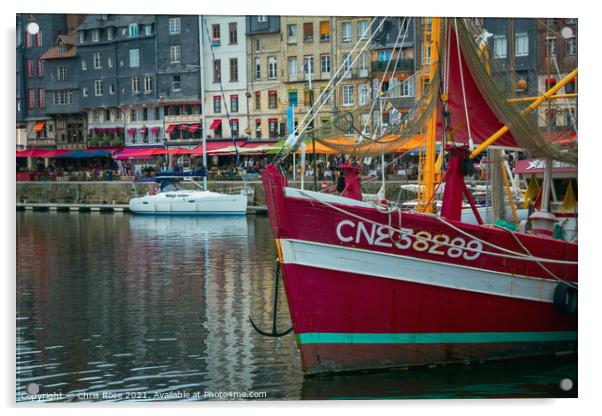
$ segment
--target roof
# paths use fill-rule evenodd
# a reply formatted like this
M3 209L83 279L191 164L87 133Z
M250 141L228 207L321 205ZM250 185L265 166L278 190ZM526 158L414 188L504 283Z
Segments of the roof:
M76 32L72 31L70 34L57 36L57 38L55 42L55 46L51 48L42 55L41 59L45 60L54 59L73 58L77 56L76 39ZM65 52L61 53L59 50L59 43L64 43L66 47Z
M155 23L155 16L151 15L108 15L106 19L102 19L102 15L96 14L88 15L82 23L76 30L86 30L110 27L127 27L130 23L147 24Z

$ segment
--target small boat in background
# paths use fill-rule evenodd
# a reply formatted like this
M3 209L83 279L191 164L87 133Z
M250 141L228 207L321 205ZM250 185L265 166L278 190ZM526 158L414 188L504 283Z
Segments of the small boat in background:
M129 203L129 210L134 213L139 214L170 215L245 215L248 201L247 190L243 189L240 194L226 194L208 191L190 177L178 176L158 176L144 179L136 183L147 182L155 182L155 184L147 194L141 197L133 197ZM195 184L200 189L183 189L179 183L183 181Z

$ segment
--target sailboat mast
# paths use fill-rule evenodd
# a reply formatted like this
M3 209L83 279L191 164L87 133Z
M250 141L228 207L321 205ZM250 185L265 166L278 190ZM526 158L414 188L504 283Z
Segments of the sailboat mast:
M435 176L436 142L437 120L437 111L433 111L431 116L427 125L425 158L421 176L424 189L418 202L418 210L421 212L433 213L433 197L435 189ZM424 94L426 84L434 79L439 62L440 17L434 17L430 19L430 27L425 24L424 33L424 42L430 46L425 51L425 55L428 51L428 61L426 61L426 55L423 59L424 65L424 70L428 70L428 76L423 75L422 89Z

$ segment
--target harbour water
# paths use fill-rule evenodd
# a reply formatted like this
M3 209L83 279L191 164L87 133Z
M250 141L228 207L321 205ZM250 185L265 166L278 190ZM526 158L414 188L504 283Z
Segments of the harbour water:
M267 217L139 217L127 214L32 212L17 212L17 376L16 401L181 400L249 399L245 394L255 400L440 398L531 397L577 397L577 359L572 357L413 370L304 379L293 334L277 339L260 336L251 327L248 316L265 329L271 329L275 257L275 249ZM281 290L278 327L281 331L291 327L285 296ZM574 384L568 392L559 387L562 379L570 379Z

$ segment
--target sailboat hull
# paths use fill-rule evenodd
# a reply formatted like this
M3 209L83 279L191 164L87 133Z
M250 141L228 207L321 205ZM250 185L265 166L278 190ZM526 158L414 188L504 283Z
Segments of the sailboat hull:
M277 243L289 308L304 371L308 373L366 370L421 365L513 358L575 350L577 341L577 317L553 304L558 281L550 273L562 279L577 281L577 245L533 236L519 235L520 243L506 230L459 223L446 223L430 215L383 213L361 201L286 188L286 180L269 169L263 176L270 221ZM520 254L529 252L531 256L574 262L570 264L546 263L546 272L537 262L499 255L505 253L482 242L484 241ZM388 224L393 228L404 229L405 235L390 236Z

